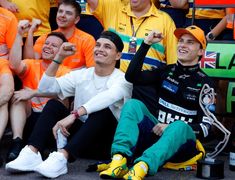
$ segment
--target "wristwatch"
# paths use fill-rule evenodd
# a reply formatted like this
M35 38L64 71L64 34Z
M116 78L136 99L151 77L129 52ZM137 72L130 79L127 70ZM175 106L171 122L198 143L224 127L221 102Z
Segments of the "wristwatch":
M215 37L212 32L209 32L207 35L209 39L210 40L214 40L215 38Z

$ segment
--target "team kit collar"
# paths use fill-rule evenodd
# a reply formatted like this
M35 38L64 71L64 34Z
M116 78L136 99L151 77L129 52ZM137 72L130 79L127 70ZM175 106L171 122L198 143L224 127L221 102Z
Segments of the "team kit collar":
M200 69L199 64L197 64L190 66L186 66L182 65L179 61L177 61L176 66L180 69L186 72L194 72L199 70Z

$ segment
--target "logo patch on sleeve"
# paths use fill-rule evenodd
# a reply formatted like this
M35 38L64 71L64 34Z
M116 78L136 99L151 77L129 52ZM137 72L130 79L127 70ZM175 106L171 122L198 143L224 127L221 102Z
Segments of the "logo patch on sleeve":
M175 94L176 94L178 90L178 86L174 85L175 84L170 83L167 81L163 81L162 87Z

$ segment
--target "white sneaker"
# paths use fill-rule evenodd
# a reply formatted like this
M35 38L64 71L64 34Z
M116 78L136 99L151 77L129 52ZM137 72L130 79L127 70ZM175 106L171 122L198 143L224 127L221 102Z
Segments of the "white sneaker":
M37 172L42 175L48 178L55 178L59 176L67 173L68 171L67 164L67 160L63 154L64 153L58 152L52 152L54 153L50 153L49 157L39 165L35 168L35 172Z
M37 153L34 152L26 145L21 151L16 159L6 164L5 169L9 172L15 173L17 172L34 171L34 168L40 164L42 163L42 159L40 154L39 152Z

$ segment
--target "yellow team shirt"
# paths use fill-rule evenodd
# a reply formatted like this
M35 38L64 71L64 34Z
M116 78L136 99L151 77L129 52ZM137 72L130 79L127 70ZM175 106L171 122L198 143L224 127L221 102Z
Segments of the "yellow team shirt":
M151 46L150 50L149 50L144 62L143 69L150 69L151 67L155 67L160 66L164 64L171 64L176 62L177 58L176 49L177 41L174 35L175 25L173 21L168 14L157 9L153 4L148 12L144 15L138 19L131 11L130 4L125 1L119 0L108 0L110 1L103 0L99 0L98 6L93 13L97 18L103 25L104 29L112 31L116 33L120 36L124 43L124 47L121 60L121 64L120 69L125 72L126 71L131 59L133 58L134 54L128 52L130 39L132 38L132 33L131 18L132 18L135 31L137 30L136 36L137 48L138 49L142 42L144 37L152 30L157 30L163 33L164 39L160 42Z
M43 60L27 59L26 59L22 61L26 66L26 71L22 74L18 75L22 81L23 85L23 88L34 90L36 90L38 87L39 82L46 69L44 68L42 64ZM38 97L33 97L31 100L31 105L34 112L41 112L49 99L50 98ZM62 65L60 65L58 70L56 74L56 77L59 77L71 71L70 69Z
M195 19L222 19L225 15L225 9L223 8L196 8L195 13ZM193 1L195 0L188 0L189 6L189 11L187 15L185 16L188 18L192 18L193 6Z
M20 20L26 19L30 21L34 18L40 19L42 22L42 23L39 27L34 33L34 36L39 36L46 33L49 33L51 30L49 22L50 3L50 0L8 0L11 2L16 4L19 9L19 13L15 13L15 15L19 21Z

